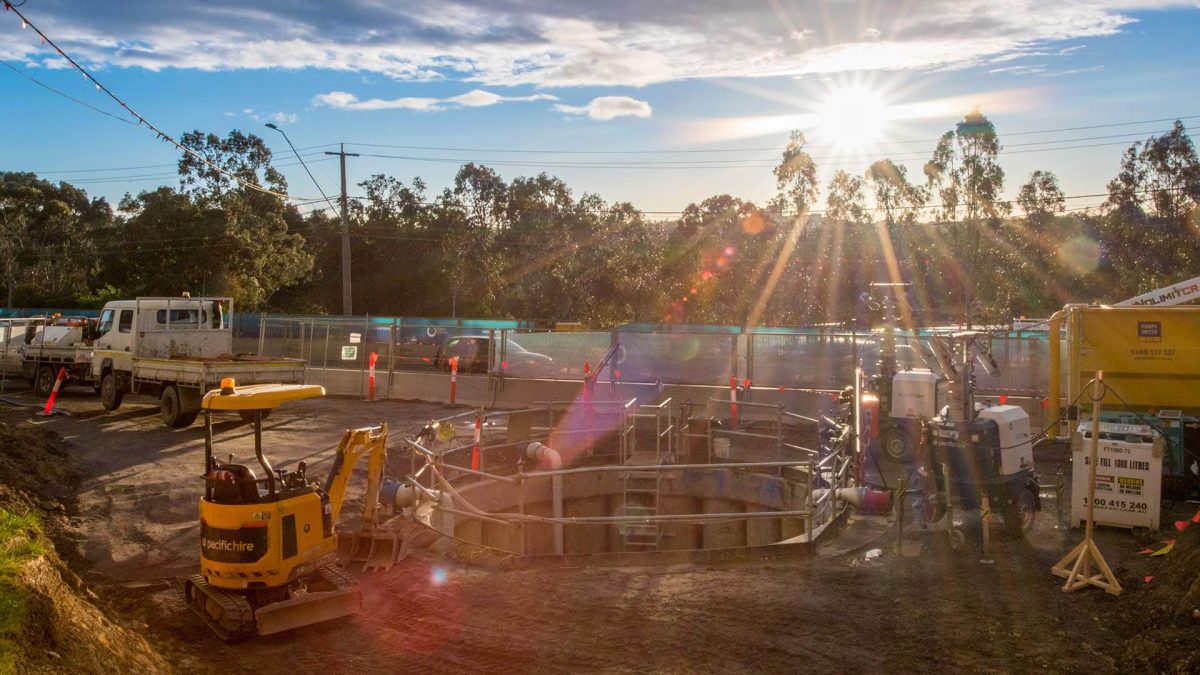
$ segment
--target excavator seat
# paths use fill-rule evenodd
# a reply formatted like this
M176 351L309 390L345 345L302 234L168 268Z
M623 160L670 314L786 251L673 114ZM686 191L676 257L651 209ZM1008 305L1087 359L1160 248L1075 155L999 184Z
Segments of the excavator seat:
M223 464L214 467L207 478L213 490L213 500L218 503L235 504L257 503L259 499L258 481L256 475L250 467L238 464Z

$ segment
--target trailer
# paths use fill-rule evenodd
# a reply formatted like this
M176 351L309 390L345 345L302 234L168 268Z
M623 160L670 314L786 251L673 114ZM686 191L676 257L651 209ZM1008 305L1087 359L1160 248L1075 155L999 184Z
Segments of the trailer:
M79 384L96 386L91 380L90 371L92 344L96 336L96 320L85 317L65 317L56 315L49 317L35 317L26 325L22 336L16 337L15 341L22 374L30 383L37 395L46 397L53 388L60 369L67 370L64 384Z
M195 421L203 394L218 387L223 378L232 377L241 385L264 383L304 383L307 363L302 359L265 357L232 354L232 299L225 297L183 297L152 297L110 302L102 309L93 345L87 348L88 370L87 380L97 386L103 407L108 410L118 410L126 394L154 396L159 399L161 418L169 427L186 427Z

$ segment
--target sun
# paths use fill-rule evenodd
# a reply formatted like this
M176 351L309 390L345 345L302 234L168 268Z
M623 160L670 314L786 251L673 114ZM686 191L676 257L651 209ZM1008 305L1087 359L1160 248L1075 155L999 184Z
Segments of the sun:
M874 144L882 140L888 119L888 107L880 94L868 87L854 85L832 89L818 105L814 117L814 134L821 142L836 146L862 146Z

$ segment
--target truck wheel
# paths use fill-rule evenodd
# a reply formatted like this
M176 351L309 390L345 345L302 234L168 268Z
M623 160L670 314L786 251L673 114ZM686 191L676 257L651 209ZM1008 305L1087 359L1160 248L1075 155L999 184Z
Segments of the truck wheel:
M166 385L162 391L160 403L160 414L163 421L167 426L178 428L185 427L191 424L195 418L194 414L184 412L179 390L175 385Z
M110 371L104 374L101 381L100 390L101 401L102 405L106 410L113 411L119 408L122 402L124 393L119 386L116 374Z
M34 383L34 390L36 395L41 396L48 396L53 389L56 379L56 372L50 365L43 365L38 368Z
M1006 505L1003 515L1006 533L1012 537L1023 538L1029 535L1032 531L1036 516L1036 507L1035 498L1031 490L1022 488L1010 503Z

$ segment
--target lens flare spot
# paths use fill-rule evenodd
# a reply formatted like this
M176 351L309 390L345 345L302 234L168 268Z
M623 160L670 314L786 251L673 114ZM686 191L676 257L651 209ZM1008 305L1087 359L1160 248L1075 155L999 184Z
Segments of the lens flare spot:
M445 585L448 580L448 572L444 568L438 567L434 567L431 571L430 578L433 585L438 586Z
M731 246L726 246L724 250L725 256L729 257L733 256L735 252L735 248Z
M744 217L741 221L741 227L746 234L755 235L761 234L765 226L764 221L760 213L754 212Z
M696 287L692 287L690 290L690 294L692 295L696 295L698 293L698 289Z
M704 270L701 275L702 280L706 281L711 280L714 276L712 272L708 270Z
M1059 250L1059 257L1075 274L1085 274L1093 271L1098 267L1100 258L1100 248L1098 242L1086 236L1080 236L1072 239L1063 244Z
M719 257L716 261L717 267L722 268L728 265L728 259L725 257Z

